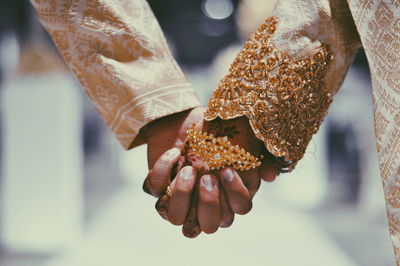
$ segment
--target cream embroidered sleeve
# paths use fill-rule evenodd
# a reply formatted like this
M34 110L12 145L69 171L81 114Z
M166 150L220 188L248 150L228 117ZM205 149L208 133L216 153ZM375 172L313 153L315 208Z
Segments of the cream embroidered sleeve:
M346 1L312 0L281 0L277 4L272 16L267 19L249 39L232 64L227 75L222 79L212 98L209 102L205 119L210 120L217 118L230 119L241 116L247 116L256 136L265 143L266 148L276 157L282 157L290 164L287 170L291 171L303 156L312 135L316 133L327 111L329 105L342 83L349 66L359 45L358 36L349 10Z
M158 118L192 108L200 105L197 95L188 83L172 56L159 26L146 0L30 0L37 11L42 23L50 34L68 65L95 105L97 109L124 148L129 148L144 141L137 137L141 128L148 123Z

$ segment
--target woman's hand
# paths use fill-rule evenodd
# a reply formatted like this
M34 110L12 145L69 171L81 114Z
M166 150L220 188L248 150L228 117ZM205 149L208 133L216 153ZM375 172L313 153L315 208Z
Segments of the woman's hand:
M242 117L230 120L223 120L217 119L210 122L205 121L197 125L197 129L212 134L216 137L228 137L230 143L245 148L245 150L258 157L262 154L268 157L263 162L262 167L244 171L237 172L231 167L224 168L220 171L210 171L206 165L195 156L188 153L187 158L193 166L199 169L203 169L202 177L200 177L199 196L197 213L200 228L207 233L211 233L217 230L216 221L218 217L214 215L212 220L206 220L206 218L211 216L212 207L209 211L204 211L203 202L209 200L206 195L207 190L202 188L202 184L205 188L205 181L210 178L213 182L213 189L210 194L213 204L210 206L218 206L218 199L219 201L220 216L219 223L219 227L228 227L233 223L234 214L238 214L242 215L248 213L252 207L252 199L259 189L261 177L267 181L273 181L277 173L273 158L266 151L263 143L256 138L248 122L247 118ZM189 219L184 225L183 232L186 236L191 237L190 232L198 232L198 229L192 229L197 226L189 221L194 217L195 213L193 210L189 215ZM219 187L219 197L214 195ZM192 205L192 209L195 210L196 206Z

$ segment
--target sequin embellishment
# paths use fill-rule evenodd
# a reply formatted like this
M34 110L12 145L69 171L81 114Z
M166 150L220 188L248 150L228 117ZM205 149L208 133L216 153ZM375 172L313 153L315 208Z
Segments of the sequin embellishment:
M249 120L256 136L265 143L267 149L276 157L283 157L285 161L290 162L289 170L293 169L298 161L302 158L312 135L316 133L325 115L328 107L332 100L332 96L324 88L323 80L332 57L327 46L323 45L317 49L307 58L294 60L288 55L277 50L271 42L271 37L274 33L278 23L276 17L270 17L249 39L230 67L228 74L223 78L208 104L208 108L205 114L205 119L209 121L219 117L226 120L245 115Z

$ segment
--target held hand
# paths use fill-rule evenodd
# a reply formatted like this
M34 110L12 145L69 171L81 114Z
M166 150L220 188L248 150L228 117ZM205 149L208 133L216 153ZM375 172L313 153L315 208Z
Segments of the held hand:
M164 186L159 184L168 184L169 190L163 196L163 192L155 207L161 216L175 225L183 225L183 234L188 237L195 237L202 231L209 233L215 232L219 226L224 227L229 227L232 223L234 219L234 214L231 209L238 213L245 214L251 209L251 203L250 194L238 175L235 171L230 171L226 170L228 174L233 174L227 181L223 181L214 174L207 172L199 165L202 162L197 162L192 166L183 166L184 157L180 156L179 149L173 148L162 155L160 159L155 163L146 180L144 186L145 191L149 192L148 186L159 187ZM175 165L177 168L177 176L170 182L170 175ZM163 183L158 181L163 179Z
M148 145L147 152L149 170L152 169L156 161L160 159L163 153L172 148L176 148L180 150L184 148L187 135L186 132L193 124L201 123L205 109L200 107L194 109L171 115L155 120L144 128L143 133L145 139ZM151 191L154 196L158 196L160 192L162 192L165 187L160 188L156 187L154 191Z
M209 171L207 164L187 154L183 157L180 153L184 146L187 129L194 124L200 129L216 136L228 136L232 144L236 144L257 156L263 152L264 146L259 140L255 138L246 118L240 118L226 121L218 120L203 123L202 116L204 109L198 108L189 112L183 113L154 122L145 130L147 134L149 167L152 169L145 181L144 188L149 193L160 198L156 207L161 215L175 225L183 225L183 234L189 237L195 237L202 231L213 234L219 227L229 227L235 218L233 213L244 214L250 211L252 205L251 200L258 189L260 184L260 177L267 181L274 181L276 174L276 168L269 157L264 159L262 167L241 172L239 177L237 172L231 168L225 168L220 171ZM169 185L171 197L163 195L165 188ZM172 149L162 155L162 153L171 146L179 149ZM171 183L171 176L176 178ZM183 167L186 163L192 165Z
M205 233L214 233L218 228L218 220L220 227L228 227L233 221L233 216L229 213L241 214L245 214L251 210L253 197L259 189L261 178L270 182L274 180L278 171L275 165L275 159L267 153L262 142L255 137L246 117L229 120L221 120L217 119L210 122L204 122L197 125L196 129L200 130L216 137L223 137L227 136L231 144L241 146L247 151L256 156L260 156L262 153L266 156L261 167L244 171L240 171L240 175L231 167L224 168L220 171L210 171L206 165L204 168L204 162L189 152L186 156L192 166L198 169L203 169L203 174L198 171L200 178L200 194L197 211L199 226ZM194 237L196 232L200 231L192 221L194 217L195 212L193 211L189 214L188 221L184 223L183 232L187 237ZM221 216L214 215L210 220L212 210L219 204ZM202 185L206 188L209 177L211 179L210 196L207 196L207 189L202 189ZM203 201L210 203L211 207L203 212ZM191 209L195 210L197 202L193 201ZM215 191L219 189L219 198L215 195Z

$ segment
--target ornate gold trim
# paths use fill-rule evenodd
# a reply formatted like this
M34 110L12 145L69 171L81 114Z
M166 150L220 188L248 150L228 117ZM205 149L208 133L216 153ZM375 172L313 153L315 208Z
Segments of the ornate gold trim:
M332 100L331 94L325 91L323 80L332 57L327 46L323 45L306 58L297 60L293 60L291 56L277 50L272 43L271 36L275 33L278 21L275 17L270 17L249 39L230 67L228 74L223 78L208 104L208 108L205 114L205 119L209 121L218 117L225 120L243 116L247 116L256 136L265 143L266 148L276 157L282 157L291 164L288 169L292 170L296 164L303 156L307 146L312 136L318 129Z

